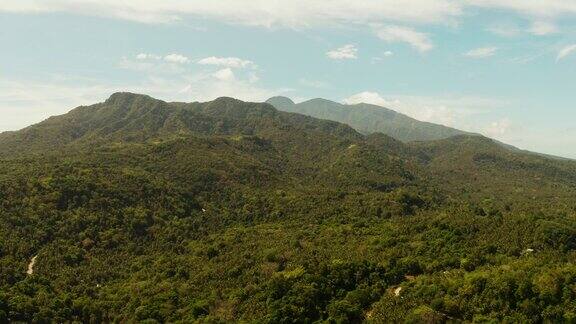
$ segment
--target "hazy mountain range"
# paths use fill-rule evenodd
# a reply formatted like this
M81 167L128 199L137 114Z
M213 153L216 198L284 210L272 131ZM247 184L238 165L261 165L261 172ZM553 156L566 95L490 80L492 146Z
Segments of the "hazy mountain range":
M351 126L363 133L372 133L379 132L390 136L404 142L413 141L420 141L444 139L450 137L458 135L472 135L474 134L441 125L426 122L422 122L384 107L362 103L353 105L346 105L324 99L313 99L296 104L290 99L286 97L273 97L266 101L280 110L308 115L317 118L337 121Z

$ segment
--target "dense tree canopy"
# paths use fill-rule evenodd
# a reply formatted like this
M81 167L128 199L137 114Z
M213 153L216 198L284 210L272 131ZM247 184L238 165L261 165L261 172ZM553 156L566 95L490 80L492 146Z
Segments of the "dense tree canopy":
M0 135L0 321L49 322L81 321L208 322L251 321L276 323L291 322L421 322L468 321L549 322L576 321L576 200L576 164L509 150L483 137L463 136L437 141L404 144L382 134L362 135L345 125L278 111L266 104L251 104L224 97L210 103L167 103L144 96L119 93L103 103L77 109L21 131Z

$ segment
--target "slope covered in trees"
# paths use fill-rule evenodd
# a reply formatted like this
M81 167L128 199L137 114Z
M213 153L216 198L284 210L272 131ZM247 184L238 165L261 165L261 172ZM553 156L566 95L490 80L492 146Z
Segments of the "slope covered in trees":
M343 124L276 110L271 105L221 98L209 103L168 103L141 95L118 92L102 103L80 108L20 131L0 135L0 321L67 321L228 322L232 321L285 322L377 322L510 321L514 322L573 321L576 315L576 267L574 261L576 242L576 163L509 151L490 140L479 136L459 136L437 141L406 144L380 133L364 136ZM31 258L36 257L33 274L26 274Z

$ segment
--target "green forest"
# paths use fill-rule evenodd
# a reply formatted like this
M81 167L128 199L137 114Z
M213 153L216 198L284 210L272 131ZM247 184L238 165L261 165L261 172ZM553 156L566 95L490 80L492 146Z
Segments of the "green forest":
M576 322L576 162L514 150L483 136L461 135L433 141L402 142L381 133L363 134L344 124L277 110L267 103L248 103L225 97L206 103L170 103L131 93L116 93L103 103L81 107L22 130L0 134L0 322L62 323L67 322L219 323L240 322L263 323L436 323L453 322L506 323Z

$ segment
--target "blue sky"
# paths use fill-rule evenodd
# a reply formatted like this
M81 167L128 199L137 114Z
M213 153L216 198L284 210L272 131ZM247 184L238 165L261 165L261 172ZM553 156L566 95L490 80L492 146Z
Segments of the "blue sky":
M570 0L358 0L354 1L284 0L219 0L215 1L179 0L99 0L0 0L0 131L18 129L78 106L102 101L115 91L134 91L173 101L206 101L221 96L230 96L246 100L262 101L273 95L284 95L299 101L319 97L347 103L367 102L385 106L416 118L481 133L525 149L576 158L576 1Z

